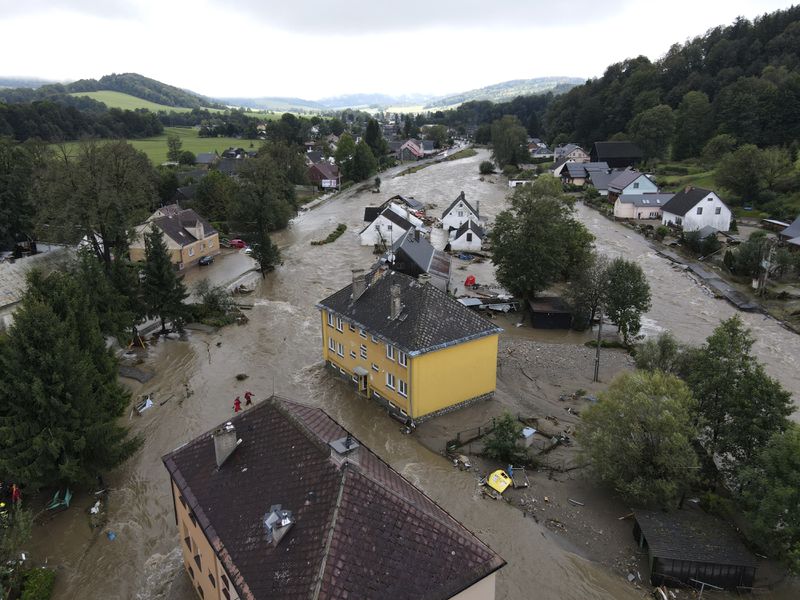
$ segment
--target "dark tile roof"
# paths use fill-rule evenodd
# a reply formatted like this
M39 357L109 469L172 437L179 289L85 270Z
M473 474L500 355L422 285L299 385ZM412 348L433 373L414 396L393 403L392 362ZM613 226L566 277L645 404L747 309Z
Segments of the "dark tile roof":
M392 197L386 202L397 201L406 204L410 208L416 210L420 210L424 208L423 202L418 201L410 196L396 195Z
M707 196L713 192L702 188L688 188L680 191L674 195L672 199L663 206L664 211L677 215L683 216Z
M195 164L211 164L218 159L218 155L215 153L198 153L195 158Z
M476 210L466 201L464 192L462 190L459 195L451 204L448 208L444 210L442 214L442 218L445 218L450 211L455 207L458 202L463 202L470 211L479 218L480 216Z
M196 193L199 186L198 184L193 184L186 186L178 187L174 196L175 201L182 200L192 200L195 196Z
M723 521L697 510L679 510L670 512L637 510L633 514L647 541L651 557L727 565L757 566L757 560L746 548L735 532Z
M375 221L379 216L383 216L395 225L401 228L404 232L415 228L413 224L403 217L392 210L390 206L381 205L379 214L374 217L370 223L362 229L359 235L368 229L371 223ZM367 215L368 217L367 209L371 207L367 207L365 210L365 221L367 221ZM369 216L372 216L372 211L370 211ZM387 206L384 209L383 206Z
M415 355L443 348L460 342L500 333L502 330L487 320L464 307L445 293L431 285L418 283L413 277L391 271L378 270L368 275L368 288L356 301L352 301L352 283L317 304L317 308L330 310L375 335L395 345L408 354ZM399 318L390 319L391 287L394 283L399 286L402 310Z
M221 468L217 468L211 431L164 456L163 462L216 553L241 598L281 600L367 598L383 599L418 598L447 599L502 567L505 561L462 525L363 445L353 463L338 466L331 457L329 442L345 437L348 433L322 410L274 396L230 420L242 442ZM261 520L275 503L292 512L296 523L275 548L267 541Z
M558 168L566 163L569 159L565 157L559 157L554 163L552 167L550 167L550 170L554 171L558 169Z
M667 202L673 198L674 194L672 193L650 193L646 194L625 194L621 195L616 199L620 202L626 204L632 204L637 207L657 207L662 208Z
M312 170L316 170L321 175L321 179L325 179L329 180L338 179L339 173L338 167L332 165L326 161L322 161L314 164L308 169Z
M210 224L210 223L201 217L192 209L182 209L177 212L171 211L165 216L153 220L153 223L157 226L169 237L174 241L182 246L189 244L198 240L184 227L192 226L199 221L203 226L205 236L207 237L217 232ZM177 205L171 205L160 209L163 211Z
M604 162L590 162L586 163L568 162L565 165L561 173L562 177L577 178L584 178L594 171L608 171L609 165Z
M481 240L484 236L484 230L480 226L469 219L459 227L455 235L456 239L460 238L461 236L469 230L475 233Z
M411 275L417 275L421 273L428 273L442 278L449 279L451 263L450 257L444 253L434 248L426 238L419 236L417 230L409 230L393 244L392 251L396 256L395 260L400 263L410 263L412 273L400 268L396 269Z
M641 177L644 176L641 172L630 169L626 169L617 173L616 177L610 182L608 187L609 191L615 192L619 193L627 186L634 182Z
M434 145L434 141L432 140L423 140L421 143L421 148L426 152L432 152L435 150Z
M792 224L788 227L780 232L780 236L791 239L795 238L800 236L800 215L798 218L794 220Z
M591 184L596 190L608 190L609 184L619 173L619 171L613 170L610 172L602 170L595 171L592 171L588 173Z
M644 156L641 150L635 143L628 141L606 141L602 142L595 142L593 147L592 160L602 161L617 158L627 158L640 159Z
M324 159L324 154L320 151L308 151L305 156L308 160L313 164L320 162Z
M364 221L370 223L374 221L380 214L384 210L383 206L378 206L376 207L365 207L364 214Z

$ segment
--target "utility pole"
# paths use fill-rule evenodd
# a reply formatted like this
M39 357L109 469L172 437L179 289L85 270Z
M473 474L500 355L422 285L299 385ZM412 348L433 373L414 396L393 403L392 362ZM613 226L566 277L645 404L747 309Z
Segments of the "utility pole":
M603 319L603 315L601 310L599 319L596 352L595 365L593 382L599 382L600 357L601 343L601 336Z

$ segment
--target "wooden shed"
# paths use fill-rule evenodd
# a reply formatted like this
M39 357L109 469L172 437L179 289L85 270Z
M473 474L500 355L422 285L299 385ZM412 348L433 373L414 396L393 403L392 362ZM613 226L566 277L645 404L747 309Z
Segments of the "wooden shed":
M697 510L679 510L671 512L636 510L635 515L634 536L640 547L648 552L650 578L653 585L673 585L680 583L697 588L705 584L727 589L753 588L757 564L755 557L748 551L734 530L723 521Z
M532 324L534 328L551 329L569 329L572 324L572 314L568 305L559 297L539 297L530 301L529 305L531 312Z

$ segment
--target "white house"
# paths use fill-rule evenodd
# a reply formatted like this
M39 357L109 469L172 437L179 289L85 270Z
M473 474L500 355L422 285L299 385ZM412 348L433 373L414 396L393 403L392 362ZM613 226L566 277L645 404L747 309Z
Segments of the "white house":
M609 200L612 201L621 195L630 194L647 194L656 193L659 191L657 186L647 175L631 169L626 169L618 174L615 178L608 183L608 192Z
M359 233L360 243L367 246L379 244L389 247L407 232L416 228L413 224L396 212L390 207L386 208L371 222Z
M424 227L423 221L412 212L408 207L393 202L389 202L388 209L392 211L412 224L416 228L423 229Z
M684 231L696 231L706 226L725 232L729 230L732 215L730 210L714 191L688 186L677 194L662 207L662 224L667 225L673 225L682 227Z
M477 224L471 220L469 220L460 226L458 230L453 230L450 235L450 249L454 251L480 251L482 246L482 241L485 236L484 230Z
M477 204L475 209L467 202L463 190L458 197L453 202L443 213L441 219L444 230L458 229L464 223L471 219L476 222L480 223L479 208Z
M651 193L649 194L624 194L616 198L614 205L614 217L618 219L661 219L663 206L675 195L671 193Z
M554 157L556 160L563 158L577 162L590 162L590 155L579 146L572 143L561 146L557 146L554 151Z

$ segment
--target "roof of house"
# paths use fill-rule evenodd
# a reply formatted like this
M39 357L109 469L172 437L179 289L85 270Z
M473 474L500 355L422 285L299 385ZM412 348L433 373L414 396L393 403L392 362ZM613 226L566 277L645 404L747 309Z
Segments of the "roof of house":
M617 201L627 204L632 204L637 207L663 207L675 195L672 193L650 193L646 194L625 194L618 196Z
M598 160L604 160L618 158L630 158L641 159L643 155L641 150L635 143L628 141L606 141L602 142L595 142L593 156Z
M199 221L203 226L203 231L206 238L218 232L210 224L210 223L201 217L192 209L180 209L176 212L171 208L178 205L170 205L159 209L167 215L152 220L152 223L159 227L167 236L180 245L184 246L197 241L196 237L185 228L188 227L194 227Z
M198 153L195 158L195 164L211 164L219 158L216 152L211 153Z
M678 510L673 512L634 510L635 518L645 536L651 557L718 564L755 567L758 563L733 530L722 521L697 510Z
M184 199L189 200L193 199L196 193L199 186L198 184L191 184L187 186L178 187L176 190L175 196Z
M577 149L582 151L582 148L576 144L572 143L569 143L562 146L557 146L555 149L555 153L559 155L565 155L570 153Z
M794 238L800 236L800 215L788 227L780 232L780 235L783 237Z
M320 151L307 151L305 156L312 164L317 163L324 160L324 154Z
M217 554L234 587L242 599L338 599L377 596L388 598L449 598L505 565L503 559L427 496L362 445L341 465L333 459L330 443L346 437L349 433L322 410L276 396L230 419L240 444L221 467L217 467L212 432L207 432L163 457L164 463L180 493ZM291 511L296 523L276 546L267 540L263 522L272 505Z
M363 233L379 216L382 216L389 220L392 224L396 225L406 231L414 229L414 225L402 216L395 212L390 206L387 206L381 210L379 214L374 217L366 227L359 233ZM365 222L367 219L368 214L365 208Z
M474 232L478 237L482 239L485 234L483 228L479 225L474 222L470 219L469 219L459 227L455 235L455 239L459 238L468 231Z
M372 207L365 207L364 212L364 221L370 223L374 221L381 213L385 208L383 205L382 206Z
M367 276L368 284L366 291L356 300L352 301L352 283L317 304L318 308L329 310L346 318L372 334L395 345L408 354L415 355L454 345L458 343L500 333L501 329L482 317L468 310L444 292L431 285L419 283L412 277L391 271L376 270ZM393 284L399 285L402 310L398 318L391 319L391 288Z
M468 209L478 218L480 217L477 211L466 201L464 192L462 190L459 195L448 207L442 214L442 219L444 219L448 214L459 202L463 202Z
M593 171L608 171L609 167L607 163L603 162L591 162L587 163L571 162L566 163L562 172L562 176L566 176L570 178L585 178Z
M416 231L409 230L393 244L392 252L412 262L420 271L444 278L449 279L451 270L451 258L443 252L434 248L426 238L418 235Z
M618 193L622 192L624 188L633 183L641 177L647 177L642 173L632 169L626 169L617 173L616 177L611 181L609 183L608 187L609 191Z
M529 307L533 313L552 313L571 314L572 312L570 306L563 298L555 296L539 296L532 300L529 301Z
M422 149L426 152L432 152L435 150L434 145L434 141L432 140L422 140L421 145Z
M397 200L405 204L410 208L416 210L420 210L424 208L423 203L417 200L410 196L399 195L395 195L388 200L387 203L393 200Z
M569 161L571 160L566 157L559 157L550 168L551 171L555 171L560 167Z
M309 170L316 170L321 174L323 179L330 179L328 180L338 179L339 175L339 171L337 166L332 165L328 162L323 160L314 164L309 167Z
M218 171L227 175L234 175L240 172L246 161L244 159L230 158L221 158L215 167Z
M591 184L598 190L607 190L610 182L619 174L619 170L604 171L606 170L593 170L588 173Z
M672 199L663 206L663 210L672 214L683 216L707 196L714 192L701 188L691 188L682 190L675 194Z

